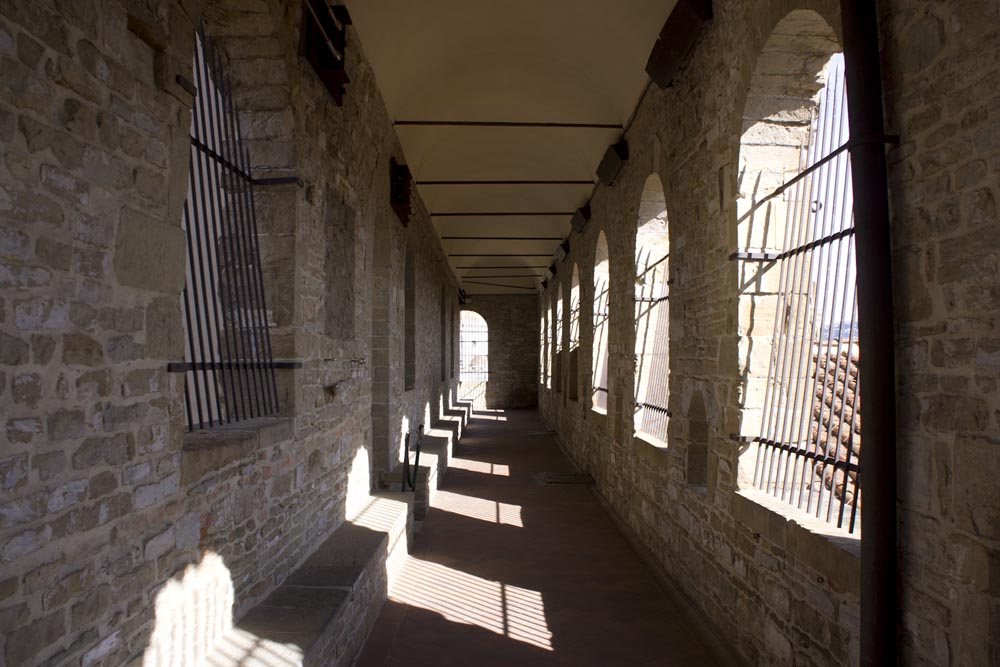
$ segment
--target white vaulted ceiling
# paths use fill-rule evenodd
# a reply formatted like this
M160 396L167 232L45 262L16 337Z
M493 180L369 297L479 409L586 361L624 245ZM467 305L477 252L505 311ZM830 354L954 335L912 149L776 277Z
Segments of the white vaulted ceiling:
M643 65L675 0L347 0L348 9L402 144L408 165L454 271L468 294L536 292L560 242L569 235L571 214L589 200L596 180L595 171L607 147L618 140L648 81Z

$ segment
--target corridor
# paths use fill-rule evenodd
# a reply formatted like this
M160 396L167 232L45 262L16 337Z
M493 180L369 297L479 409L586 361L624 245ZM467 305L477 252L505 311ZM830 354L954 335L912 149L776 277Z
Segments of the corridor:
M453 457L445 482L432 501L432 507L358 661L361 667L440 665L724 665L712 651L712 639L686 616L678 602L666 599L586 485L544 483L544 472L573 472L554 437L534 410L477 410Z

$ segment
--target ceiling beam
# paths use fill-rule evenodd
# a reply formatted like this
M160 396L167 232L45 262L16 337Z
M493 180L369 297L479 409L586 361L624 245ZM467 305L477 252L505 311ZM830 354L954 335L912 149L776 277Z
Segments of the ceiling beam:
M441 186L472 186L495 185L576 185L594 186L594 180L418 180L414 182L418 185Z
M470 284L490 286L512 289L519 289L532 291L536 291L537 287L527 287L514 285L500 284L489 282L485 282L466 280L462 280L463 283Z
M433 212L428 214L432 217L493 217L516 216L534 217L537 216L572 216L576 211L560 212L561 211L550 212L513 212L496 211L492 212Z
M446 120L398 120L394 122L394 126L442 126L465 127L491 127L514 128L559 128L582 129L611 129L620 130L624 127L619 123L596 123L562 122L516 121L480 121Z
M553 241L557 240L562 241L564 237L551 237L529 236L522 237L502 236L440 236L441 240L454 240L459 241L478 240L501 241Z
M489 265L491 266L456 266L455 269L525 269L548 268L549 265L541 265L501 266Z
M476 253L472 254L460 254L450 253L448 257L553 257L552 253L536 254L514 253L492 254L480 254Z
M542 276L543 274L533 273L531 274L519 275L505 274L473 275L467 276L462 279L469 278L481 279L488 278L494 279L497 278L505 278L520 279L518 278L534 279Z

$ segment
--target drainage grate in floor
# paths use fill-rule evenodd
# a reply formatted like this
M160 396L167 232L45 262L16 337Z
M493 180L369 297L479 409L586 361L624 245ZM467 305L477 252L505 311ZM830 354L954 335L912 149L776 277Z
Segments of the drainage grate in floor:
M542 474L545 484L566 484L589 485L593 485L595 482L592 476L586 473L566 473L546 472Z

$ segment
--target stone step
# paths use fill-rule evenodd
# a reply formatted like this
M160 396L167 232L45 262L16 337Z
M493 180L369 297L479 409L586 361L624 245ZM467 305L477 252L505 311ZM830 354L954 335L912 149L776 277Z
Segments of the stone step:
M352 664L384 601L385 594L405 560L412 534L413 497L409 493L381 492L356 511L294 572L262 602L255 606L216 643L206 662L212 667L327 667Z

